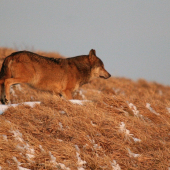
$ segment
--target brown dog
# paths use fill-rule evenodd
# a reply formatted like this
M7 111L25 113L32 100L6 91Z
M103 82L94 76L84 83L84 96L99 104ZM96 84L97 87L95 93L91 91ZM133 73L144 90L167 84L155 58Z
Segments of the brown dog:
M13 53L7 57L5 59L2 65L0 76L1 99L2 103L8 104L10 100L10 86L14 84L22 83L26 83L31 86L38 89L43 90L50 91L55 93L61 95L67 99L72 99L72 95L74 91L84 84L88 83L91 80L98 77L107 79L111 76L104 68L103 62L96 56L96 52L92 49L89 53L89 55L85 55L69 58L55 58L57 59L45 57L28 51L21 51Z

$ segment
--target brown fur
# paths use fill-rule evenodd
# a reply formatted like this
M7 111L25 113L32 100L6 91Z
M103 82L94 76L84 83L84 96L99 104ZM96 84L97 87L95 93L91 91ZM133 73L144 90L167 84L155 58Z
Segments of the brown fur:
M108 78L111 76L104 68L103 62L96 56L95 50L92 49L89 53L89 55L84 55L65 59L61 58L56 59L52 58L45 57L28 51L21 51L13 53L7 57L5 59L2 66L0 76L1 99L2 103L7 104L10 100L10 96L9 91L11 85L21 83L26 83L31 86L38 89L43 90L49 91L63 96L67 99L71 99L74 91L78 89L82 85L87 83L94 78L100 77L103 78Z

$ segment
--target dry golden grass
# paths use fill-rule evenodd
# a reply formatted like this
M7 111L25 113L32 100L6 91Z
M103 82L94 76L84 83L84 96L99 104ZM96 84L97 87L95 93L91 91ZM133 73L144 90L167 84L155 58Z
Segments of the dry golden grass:
M150 83L143 80L139 80L135 82L131 80L123 78L115 78L113 77L107 80L97 79L88 84L83 86L77 93L74 98L81 100L88 100L81 105L75 104L48 93L36 90L24 85L13 87L14 91L11 95L11 99L12 103L19 103L27 101L41 101L41 104L34 107L23 105L16 107L11 107L0 116L0 165L2 169L9 169L14 170L21 167L34 170L43 170L41 169L52 170L69 169L74 170L83 168L89 170L116 170L116 163L121 169L130 170L167 170L170 165L170 110L168 113L168 108L170 108L170 87L151 82ZM0 48L0 55L1 61L14 50L5 48ZM58 54L50 54L39 52L41 54L56 57L62 57ZM153 110L150 111L146 106L148 102ZM134 138L142 140L135 142ZM123 123L126 127L123 130ZM113 160L117 161L114 165ZM140 154L135 155L131 153Z

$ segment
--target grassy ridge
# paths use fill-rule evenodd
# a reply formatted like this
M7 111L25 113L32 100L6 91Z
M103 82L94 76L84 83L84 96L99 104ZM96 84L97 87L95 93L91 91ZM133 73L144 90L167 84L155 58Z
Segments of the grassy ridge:
M52 94L32 89L26 85L16 86L13 87L11 99L12 103L19 103L27 101L41 101L41 104L34 107L23 105L13 108L12 106L0 116L0 165L2 169L18 169L22 167L29 169L63 169L80 170L85 169L100 170L104 169L109 170L129 169L130 170L142 169L159 170L164 170L170 168L170 109L170 87L151 82L147 82L144 80L139 80L135 82L131 80L123 78L115 78L113 77L107 80L97 79L86 85L85 85L75 94L74 98L80 100L86 100L79 104L75 104L69 101L59 98ZM14 50L5 48L0 48L0 57L2 62L5 56L9 55ZM38 52L41 54L54 57L61 57L59 54Z

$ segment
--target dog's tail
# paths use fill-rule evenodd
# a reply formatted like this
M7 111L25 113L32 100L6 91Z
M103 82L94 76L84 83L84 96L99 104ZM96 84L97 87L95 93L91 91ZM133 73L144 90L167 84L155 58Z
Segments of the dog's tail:
M5 59L2 65L0 75L0 100L2 104L6 103L4 101L5 93L4 89L5 91L4 86L4 82L6 81L4 80L11 77L11 72L10 67L12 60L10 56L6 58Z
M3 62L0 74L0 85L4 83L5 78L3 77L5 77L4 72L5 74L5 67Z

